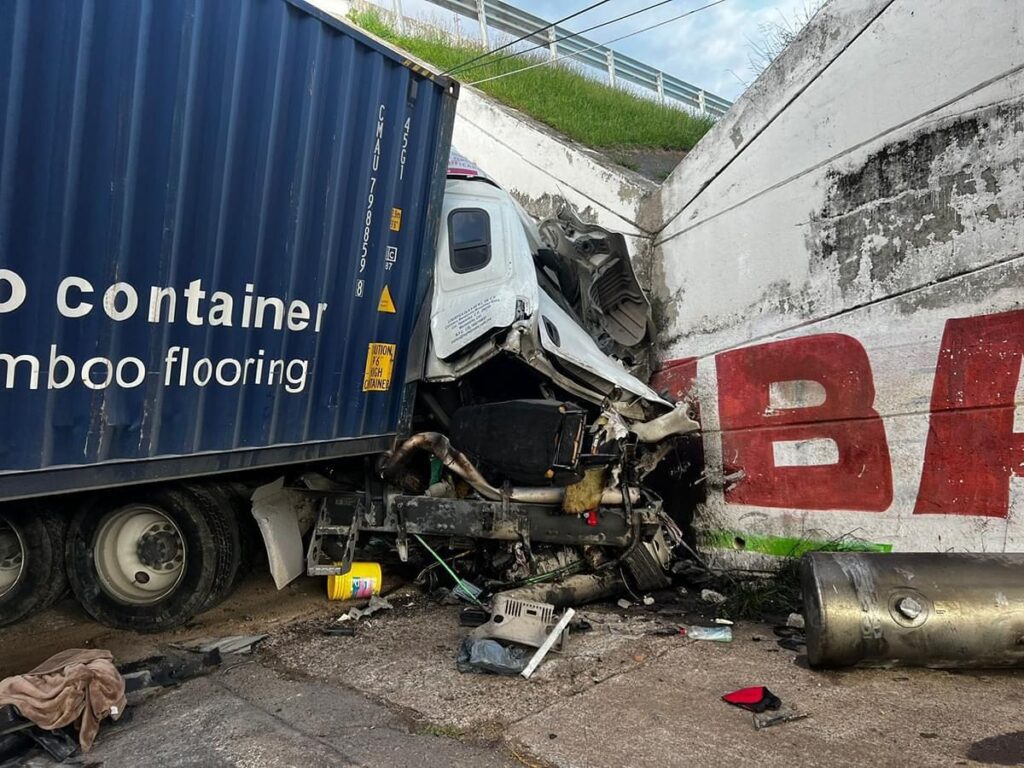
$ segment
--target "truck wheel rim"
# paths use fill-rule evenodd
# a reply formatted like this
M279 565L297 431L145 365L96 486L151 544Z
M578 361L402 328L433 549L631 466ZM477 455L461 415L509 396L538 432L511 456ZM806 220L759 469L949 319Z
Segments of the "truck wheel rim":
M12 590L20 579L23 569L25 548L18 531L5 520L0 517L0 599Z
M185 541L178 526L158 508L146 505L132 505L114 511L104 520L97 533L94 546L94 561L101 585L114 598L124 603L134 605L148 605L159 601L171 593L182 579L185 569L186 548Z

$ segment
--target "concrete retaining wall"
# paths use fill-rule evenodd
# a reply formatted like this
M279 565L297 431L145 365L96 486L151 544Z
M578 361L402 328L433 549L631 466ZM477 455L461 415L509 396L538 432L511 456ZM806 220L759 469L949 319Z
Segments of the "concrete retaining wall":
M1017 0L833 0L675 171L645 211L647 227L656 230L654 274L664 365L658 384L699 400L707 468L707 498L697 517L707 542L755 562L759 553L784 551L803 539L855 538L884 549L1024 551L1024 262L1024 6Z

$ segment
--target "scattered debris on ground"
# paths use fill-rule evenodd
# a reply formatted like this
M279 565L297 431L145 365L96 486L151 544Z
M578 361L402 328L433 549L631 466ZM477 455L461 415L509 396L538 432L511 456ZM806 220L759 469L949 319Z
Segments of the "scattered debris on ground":
M374 595L363 608L354 607L337 618L336 622L340 623L350 621L356 621L365 616L369 616L383 610L392 610L393 606L387 599Z
M809 713L803 712L787 707L774 712L770 711L754 714L753 719L755 729L759 730L781 724L803 719L809 717Z
M721 604L725 603L727 599L726 596L712 589L703 589L701 592L701 599L706 602L716 604Z
M209 638L167 645L166 653L115 666L113 655L105 649L69 649L54 655L27 673L12 676L0 681L0 765L24 764L40 751L59 764L77 753L90 751L104 721L111 728L123 727L130 720L128 708L141 704L161 691L232 665L224 665L224 661L252 654L257 645L270 635L260 634Z
M125 681L125 690L129 704L137 704L162 689L176 686L185 681L209 674L221 667L224 658L217 647L205 652L176 651L173 647L166 654L147 658L142 660L121 665L119 669Z
M765 686L752 686L733 691L722 696L723 701L755 713L759 713L768 710L778 710L783 702Z
M722 700L732 705L746 710L753 713L753 723L755 730L759 730L783 723L805 718L809 715L790 706L784 705L781 699L764 686L752 686L733 691L722 696Z
M257 634L255 635L236 635L219 638L205 638L178 644L170 644L174 647L203 654L209 654L216 651L222 655L250 654L258 644L267 638L268 634Z
M730 626L718 626L712 627L692 626L684 628L683 634L691 639L696 640L719 642L732 642L732 630Z
M553 647L556 642L562 642L563 647L568 628L575 614L574 608L567 608L562 617L552 629L548 636L532 657L522 673L523 678L530 678L537 667L544 659L547 654Z
M493 639L466 637L463 642L456 658L456 665L460 672L486 672L504 675L519 675L527 666L527 651L523 648L511 643L504 645Z

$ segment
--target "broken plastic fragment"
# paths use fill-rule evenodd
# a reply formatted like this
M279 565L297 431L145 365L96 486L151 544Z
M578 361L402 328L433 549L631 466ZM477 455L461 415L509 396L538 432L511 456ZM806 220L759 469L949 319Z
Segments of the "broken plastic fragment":
M783 702L765 686L752 686L733 691L722 696L723 701L752 712L759 713L769 710L778 710Z
M209 653L215 650L224 655L231 654L246 654L251 652L256 645L270 636L266 634L258 635L237 635L218 638L203 638L180 644L173 644L171 646L201 653Z
M564 636L565 631L575 615L575 610L572 608L567 608L559 621L552 630L545 641L537 650L521 673L523 677L529 679L538 666L557 641Z
M342 622L350 620L357 620L362 617L371 615L381 610L391 610L393 607L387 599L373 595L366 607L361 609L357 608L352 608L345 614L338 617L337 621Z

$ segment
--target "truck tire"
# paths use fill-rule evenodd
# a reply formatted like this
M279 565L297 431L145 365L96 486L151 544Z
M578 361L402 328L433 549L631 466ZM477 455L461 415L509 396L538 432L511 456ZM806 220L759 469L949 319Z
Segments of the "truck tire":
M0 627L12 624L34 612L52 605L66 591L67 583L64 568L63 556L66 521L60 514L29 508L13 508L0 511Z
M252 513L251 495L252 491L245 485L235 482L220 482L215 484L227 498L235 515L235 522L239 532L240 552L239 568L232 589L236 588L253 569L265 553L262 536L255 518Z
M81 510L70 522L66 548L67 573L74 594L89 615L107 626L143 632L153 632L180 626L202 610L229 571L224 558L238 557L226 523L186 489L159 488L133 495L132 500L110 498Z
M190 494L199 505L212 528L216 528L218 537L228 544L219 554L213 581L210 591L198 613L205 612L225 599L236 587L241 570L242 558L241 533L236 511L228 494L218 485L214 483L187 485L185 491Z

